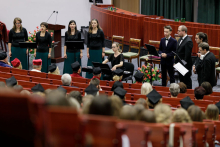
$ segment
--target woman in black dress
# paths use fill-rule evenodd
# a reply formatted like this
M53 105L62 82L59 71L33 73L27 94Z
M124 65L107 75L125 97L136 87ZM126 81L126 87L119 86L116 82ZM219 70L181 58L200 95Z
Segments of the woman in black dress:
M114 42L112 45L112 49L114 52L114 54L109 55L107 59L106 58L104 62L103 60L103 64L106 64L107 62L111 62L112 66L112 69L111 70L113 71L117 69L118 68L122 68L120 69L124 70L124 65L123 67L124 59L123 54L121 54L121 52L120 47L118 42Z
M23 27L22 26L22 20L20 18L16 17L13 22L14 25L12 29L10 30L9 35L9 41L8 45L9 51L10 61L12 61L16 58L18 58L23 66L22 67L27 70L28 68L27 60L28 62L27 56L28 52L27 48L20 48L19 46L19 42L23 42L28 41L28 37L27 30Z
M76 22L73 20L72 19L69 23L68 30L65 34L65 38L64 53L64 59L65 57L64 65L63 74L65 73L72 74L73 72L71 66L71 64L77 61L80 63L80 67L81 65L81 59L83 56L82 49L76 49L78 50L70 49L72 48L66 46L66 41L81 41L81 32L77 30Z

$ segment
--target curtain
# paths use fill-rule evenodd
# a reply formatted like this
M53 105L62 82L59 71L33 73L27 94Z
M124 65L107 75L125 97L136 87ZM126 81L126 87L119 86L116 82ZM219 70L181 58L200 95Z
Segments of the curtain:
M177 16L179 19L184 18L185 18L186 21L193 21L193 9L194 1L192 0L141 0L141 14L147 15L151 15L164 16L164 18L171 19L175 19Z
M198 19L197 21L201 23L219 24L220 24L220 4L219 0L199 0L198 7Z

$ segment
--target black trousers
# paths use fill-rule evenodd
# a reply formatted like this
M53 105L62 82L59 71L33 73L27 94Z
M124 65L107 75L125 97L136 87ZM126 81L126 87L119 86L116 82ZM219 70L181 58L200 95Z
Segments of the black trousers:
M179 78L181 83L182 81L185 85L186 83L187 89L192 89L192 83L191 76L192 72L190 69L189 71L185 76L181 76L183 75L179 73Z
M175 83L174 73L174 69L172 65L170 66L169 66L165 64L161 64L162 76L162 86L166 86L167 76L167 70L170 78L170 83Z

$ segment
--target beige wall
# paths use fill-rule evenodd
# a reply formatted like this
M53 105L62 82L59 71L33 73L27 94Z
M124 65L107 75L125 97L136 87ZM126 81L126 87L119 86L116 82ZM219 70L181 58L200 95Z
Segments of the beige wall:
M140 11L140 0L113 0L113 5L121 9L136 13L139 13Z

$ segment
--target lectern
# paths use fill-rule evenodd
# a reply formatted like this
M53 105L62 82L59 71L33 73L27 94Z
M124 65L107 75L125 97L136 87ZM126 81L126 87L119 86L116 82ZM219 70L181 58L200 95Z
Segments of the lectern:
M51 61L52 63L56 63L63 62L64 60L64 58L62 58L62 53L61 38L61 29L64 29L65 27L64 25L52 24L48 24L48 30L53 30L54 32L54 40L55 42L59 42L54 50L53 48L52 50L51 57Z

